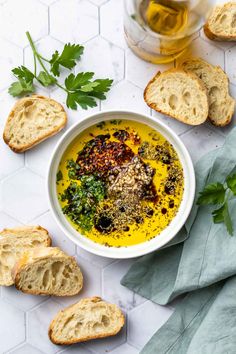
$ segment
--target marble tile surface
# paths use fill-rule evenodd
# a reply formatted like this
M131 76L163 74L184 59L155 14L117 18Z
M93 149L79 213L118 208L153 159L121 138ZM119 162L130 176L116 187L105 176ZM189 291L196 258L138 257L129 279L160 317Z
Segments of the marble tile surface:
M95 72L96 77L102 78L106 78L108 77L114 80L114 84L115 83L124 79L124 50L120 48L114 44L100 37L97 37L86 43L83 56L78 67L78 71L90 71Z
M48 9L46 5L41 2L37 0L26 0L22 1L10 0L4 2L1 7L0 13L1 33L1 37L6 39L18 46L22 48L28 44L25 32L29 30L35 41L47 35L49 30L48 13Z
M17 308L11 304L9 304L3 300L1 300L0 307L1 319L0 324L1 342L1 346L0 346L2 353L21 343L25 340L25 315L23 311ZM14 330L14 337L12 334Z
M129 315L130 321L128 327L128 333L127 338L128 342L132 344L140 350L147 342L151 338L153 334L152 328L155 328L157 330L166 322L173 312L170 308L162 306L157 305L147 300L145 303L130 311Z
M71 298L52 298L26 295L17 292L14 287L0 289L0 354L52 354L56 353L75 354L138 354L142 346L169 317L174 309L167 307L159 306L137 295L120 285L120 280L134 260L119 260L107 259L93 255L75 246L61 231L55 222L49 210L46 189L46 177L49 159L55 145L63 132L24 154L18 155L14 153L0 139L0 229L28 223L41 225L48 229L53 239L53 245L60 247L69 254L75 256L84 273L85 283L84 290L78 296ZM2 133L5 121L15 101L7 92L10 81L14 79L11 72L12 67L23 64L32 67L33 63L30 49L24 31L29 30L42 54L49 57L54 50L60 50L67 41L80 43L85 46L84 56L79 65L79 70L90 70L95 72L97 76L114 78L114 85L106 100L93 109L73 111L66 108L68 115L68 127L89 115L103 109L128 109L147 114L152 114L155 119L164 122L180 136L195 161L207 152L221 145L226 135L236 125L236 115L231 125L223 129L219 129L207 123L199 127L190 127L158 113L152 112L143 100L143 90L156 71L165 69L173 64L165 66L157 66L143 61L135 56L128 47L124 39L122 18L123 8L123 0L0 0L0 87L0 136ZM96 295L119 305L126 315L126 325L120 334L116 337L68 347L55 346L49 341L47 332L49 323L58 310L78 300L82 297ZM200 56L212 63L222 66L229 75L231 94L236 99L236 45L231 43L226 44L208 41L202 30L195 38L192 49L192 54ZM65 95L60 89L44 90L38 87L38 92L47 95L59 101L65 106Z
M95 5L86 0L60 0L53 3L50 8L50 34L54 37L63 42L84 42L96 36L99 32L98 9Z

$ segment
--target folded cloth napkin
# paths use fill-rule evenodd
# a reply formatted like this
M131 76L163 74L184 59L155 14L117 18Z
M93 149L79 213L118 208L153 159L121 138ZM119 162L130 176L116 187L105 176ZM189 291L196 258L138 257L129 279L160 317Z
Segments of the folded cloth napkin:
M224 224L214 224L211 217L212 206L196 206L196 201L184 228L177 237L181 239L186 238L184 242L176 244L138 259L123 278L121 284L149 299L161 305L167 304L180 295L188 293L177 306L173 314L161 329L157 331L140 353L145 354L236 354L236 275L236 236L236 196L229 201L230 213L233 219L234 235L229 235ZM195 167L197 185L196 198L205 185L215 182L224 182L228 175L236 172L236 127L228 136L223 147L209 153L198 162Z

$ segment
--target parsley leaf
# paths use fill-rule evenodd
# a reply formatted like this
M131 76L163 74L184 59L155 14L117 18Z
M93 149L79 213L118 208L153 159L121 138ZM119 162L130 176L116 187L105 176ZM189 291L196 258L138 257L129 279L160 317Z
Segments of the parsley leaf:
M80 91L76 92L70 93L68 93L66 102L67 106L68 107L74 110L78 109L77 108L77 104L81 106L83 109L87 110L89 106L90 107L96 107L97 105L96 101L91 97L84 93Z
M82 86L80 90L83 92L92 92L96 86L97 87L99 84L96 82L90 82L86 84L87 85Z
M76 60L79 60L84 51L84 47L80 45L72 44L69 43L65 45L63 50L61 54L60 55L58 51L55 51L50 60L51 67L50 71L56 76L60 76L60 72L59 69L60 65L68 69L72 69L76 64Z
M81 72L75 76L74 74L70 74L66 79L65 81L65 85L68 90L73 91L80 89L83 86L89 83L92 78L93 78L94 74L93 72L89 72L83 73L85 72Z
M198 206L199 205L220 204L224 202L226 190L223 184L216 182L218 183L213 183L206 186L202 192L201 192L197 202Z
M84 51L84 47L78 44L66 44L60 54L57 50L52 54L51 60L44 58L38 51L29 32L25 32L34 56L34 73L23 65L13 69L12 72L18 81L13 82L9 88L8 93L15 97L24 95L35 91L34 80L37 80L42 86L47 87L51 85L55 85L65 91L67 95L66 103L69 108L76 110L78 105L85 109L97 106L96 99L104 100L106 98L105 93L109 91L113 80L105 79L99 79L93 80L94 74L93 72L81 72L76 75L71 73L65 80L64 85L57 80L57 76L60 76L60 67L64 67L70 70L76 65L76 61L79 60ZM41 66L41 70L38 74L37 65ZM50 69L46 68L49 63L50 65Z
M37 80L45 87L49 86L55 83L56 81L56 80L53 76L49 75L45 72L44 71L40 71L39 75L37 76Z
M226 226L228 232L232 237L233 233L233 227L232 220L230 214L228 202L232 195L232 193L236 196L236 173L231 175L227 176L226 180L224 184L218 182L207 185L203 191L201 192L197 202L197 204L202 205L211 205L222 204L219 208L214 210L212 213L214 223L224 223Z
M109 90L113 80L105 79L99 79L92 81L91 80L95 74L91 72L86 73L82 72L75 75L71 73L65 80L65 86L68 92L67 99L66 103L69 108L73 109L77 109L77 105L80 105L83 109L87 109L89 107L93 107L97 106L96 102L94 98L105 99L106 97L104 93Z
M91 96L83 95L79 94L77 99L77 103L81 106L82 109L87 110L89 106L90 107L96 107L97 105L96 100L95 102L94 98L90 97Z
M95 91L98 92L107 92L109 91L111 86L113 82L113 80L109 79L98 79L94 81L100 85L96 86L96 87Z
M218 224L219 223L225 223L228 232L232 237L233 233L233 227L231 218L229 213L228 204L226 201L220 208L215 210L212 212L213 218L214 223Z
M24 82L30 82L32 83L34 79L34 74L24 66L23 65L19 67L13 69L12 72L18 79L23 79Z
M33 93L35 90L35 89L32 83L28 82L30 83L24 82L22 79L21 81L13 82L9 88L8 90L9 94L13 96L14 97L21 96L21 95L29 93Z
M236 174L234 174L229 176L228 176L226 180L227 185L229 189L233 192L234 195L236 195Z
M76 102L77 97L76 93L68 93L67 97L66 102L67 107L72 109L75 110L77 109L77 100Z
M20 96L24 94L31 93L35 91L35 89L33 83L34 78L34 74L24 66L20 66L20 67L15 68L11 71L14 75L18 80L18 81L12 83L8 91L13 97Z

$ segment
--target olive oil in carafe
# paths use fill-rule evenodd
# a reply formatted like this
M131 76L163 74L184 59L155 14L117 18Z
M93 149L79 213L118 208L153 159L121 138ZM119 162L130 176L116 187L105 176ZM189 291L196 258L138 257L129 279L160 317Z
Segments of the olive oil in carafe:
M204 22L204 18L207 13L209 0L125 0L125 11L124 20L125 36L129 46L138 56L147 61L158 64L170 62L179 57L184 55L189 47L194 38L195 34L201 27Z
M146 26L150 28L153 31L161 35L166 36L172 36L178 34L186 28L188 21L188 6L187 2L181 2L174 0L143 0L140 5L140 14Z

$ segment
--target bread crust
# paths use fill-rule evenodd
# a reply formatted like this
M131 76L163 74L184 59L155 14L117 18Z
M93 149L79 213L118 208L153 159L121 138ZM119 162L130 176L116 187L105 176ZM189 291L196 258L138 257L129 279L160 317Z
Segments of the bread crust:
M168 72L177 73L183 73L192 78L197 82L201 91L204 92L208 101L208 95L205 86L202 81L198 78L196 74L192 73L181 68L174 68L166 71L162 73L159 70L157 73L148 83L145 89L144 90L144 99L148 106L158 112L162 114L167 115L170 117L175 119L183 123L194 126L198 125L200 124L192 124L184 119L179 119L179 117L174 114L170 115L166 112L162 111L155 103L152 103L148 101L148 91L152 83L156 81L160 76L162 74L164 74ZM205 121L201 123L201 124L205 122ZM207 115L206 118L207 120Z
M37 295L50 295L48 291L28 289L22 289L19 284L20 282L21 276L20 272L24 270L24 268L31 264L34 264L38 260L42 261L43 260L47 260L56 257L63 259L68 259L72 262L74 267L78 267L81 273L81 283L79 288L77 292L73 292L72 294L61 294L57 293L52 295L60 297L61 296L73 296L78 294L81 290L83 286L83 276L81 271L77 263L75 258L66 254L57 247L41 247L28 251L26 251L15 265L12 270L12 276L16 289L28 294Z
M23 233L24 231L28 232L33 231L31 232L38 230L36 231L42 232L45 234L46 238L43 243L39 246L31 247L34 248L40 247L42 246L46 247L50 247L52 242L48 232L46 229L38 225L39 226L23 226L12 228L7 228L3 229L0 233L0 242L5 241L3 240L10 237L14 238L14 233L22 232ZM9 281L5 282L7 281L3 282L1 279L0 284L2 286L10 286L14 284L13 277L11 277L11 280L9 277ZM11 272L13 271L12 269Z
M227 34L221 33L223 34L217 34L212 31L210 27L211 27L210 24L211 17L215 15L213 14L217 11L222 11L225 9L229 8L233 5L235 5L236 7L236 2L228 2L224 4L216 6L213 10L203 28L204 30L205 35L211 40L218 41L236 41L236 35Z
M119 309L121 317L121 326L115 331L107 335L108 334L99 334L92 336L87 336L82 338L78 340L74 340L62 341L57 341L53 336L53 328L57 320L63 312L64 312L72 308L78 303L71 305L62 310L59 311L51 322L49 326L48 333L49 338L51 342L57 345L69 345L77 343L85 342L90 340L104 338L113 336L117 334L123 327L125 323L125 317L121 310L117 307L117 309ZM81 301L88 302L94 302L94 303L103 301L101 297L97 296L95 296L91 298L86 298L79 301L80 303Z
M208 21L203 27L205 35L211 40L222 42L220 41L236 41L236 36L232 35L218 35L214 34L210 29Z
M16 153L22 153L28 150L42 142L50 137L54 136L56 134L60 131L66 126L67 122L67 115L65 111L63 106L58 102L48 97L47 97L40 95L35 95L37 94L26 97L20 99L16 102L9 115L8 116L5 126L3 134L3 139L6 144L10 147L10 149ZM47 100L47 101L55 103L61 110L64 114L63 118L64 118L62 123L56 128L55 128L53 132L47 133L41 138L36 139L33 143L25 144L20 148L16 147L12 144L10 143L10 139L8 138L5 130L7 125L13 118L14 120L14 112L17 106L23 102L23 101L27 101L29 99L38 99L36 98L40 99Z
M219 65L215 66L209 63L201 58L195 58L191 57L187 59L180 65L184 70L192 72L192 68L188 68L188 63L192 64L194 63L198 65L203 65L208 68L209 71L213 72L214 69L215 75L218 74L217 76L223 78L222 83L224 80L227 81L228 88L227 89L227 97L224 98L228 100L228 104L230 101L230 106L232 109L230 116L225 119L224 122L222 121L219 122L212 118L211 115L211 108L209 108L209 115L208 117L211 122L214 126L223 127L224 127L230 123L234 114L235 108L235 102L234 98L230 96L229 87L229 79L226 73L225 72ZM207 88L207 85L205 85L204 80L200 80L203 81L204 86L206 86L208 92L209 92L209 88ZM209 96L209 105L211 102L211 100Z
M47 245L48 247L51 246L52 241L49 235L49 231L39 225L33 226L25 225L27 226L22 226L11 228L5 228L0 231L0 238L4 236L7 233L16 232L26 230L30 230L34 229L40 231L42 231L46 233L48 237L47 241Z

